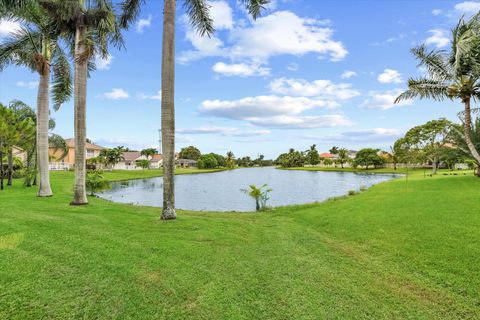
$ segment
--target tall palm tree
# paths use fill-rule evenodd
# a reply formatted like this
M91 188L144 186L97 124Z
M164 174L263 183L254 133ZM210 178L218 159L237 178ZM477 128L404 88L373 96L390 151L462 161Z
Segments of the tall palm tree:
M475 160L480 164L480 154L472 140L471 100L477 101L480 97L480 13L466 21L462 18L452 32L452 44L450 52L434 49L429 52L424 44L411 50L412 53L419 62L419 65L425 67L428 75L416 79L412 78L408 79L408 89L396 98L395 103L415 98L441 100L449 99L451 100L458 99L464 104L464 111L460 113L464 126L464 137L470 153Z
M176 218L174 194L175 147L175 115L174 102L175 54L175 32L176 0L164 0L164 11L162 50L162 95L161 99L162 107L161 117L162 137L163 163L164 169L163 184L163 206L161 219L168 220ZM202 36L211 36L214 32L213 21L210 16L209 12L210 6L206 0L184 0L183 2L188 17L192 26ZM123 10L123 14L120 21L122 27L126 27L135 20L140 11L140 7L144 0L124 0L122 6ZM240 0L245 5L250 15L255 19L259 17L264 6L270 2L270 0Z
M46 10L57 28L73 47L74 66L74 130L75 152L75 172L74 195L71 205L83 205L88 203L86 195L86 105L87 79L89 72L95 68L94 57L98 54L105 58L108 56L108 45L112 43L118 46L122 45L121 37L112 2L108 0L73 0L69 1L57 0L38 0L42 8Z
M45 197L53 195L50 185L49 170L48 137L49 121L50 78L53 70L53 84L52 89L54 108L57 109L70 98L72 90L70 69L69 62L60 44L59 34L42 8L34 1L17 2L13 1L1 3L1 18L17 19L23 22L24 26L21 30L11 35L0 47L0 71L9 65L17 65L26 66L39 75L39 83L37 99L36 134L37 161L40 177L38 196Z

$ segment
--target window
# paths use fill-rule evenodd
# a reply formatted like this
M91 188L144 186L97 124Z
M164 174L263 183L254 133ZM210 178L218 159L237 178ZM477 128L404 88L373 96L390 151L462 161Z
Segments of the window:
M94 157L95 155L95 153L93 149L87 149L87 157Z

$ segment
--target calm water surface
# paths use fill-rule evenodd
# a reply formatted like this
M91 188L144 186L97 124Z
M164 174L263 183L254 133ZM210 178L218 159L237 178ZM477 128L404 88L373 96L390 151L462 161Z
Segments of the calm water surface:
M259 186L266 183L273 190L270 195L269 206L279 206L310 203L325 200L331 197L345 195L350 190L359 190L361 186L369 187L375 184L392 179L399 175L389 174L374 174L339 172L279 170L271 167L266 168L256 168L240 169L211 173L175 176L176 206L180 209L200 211L255 211L255 201L239 190L247 188L251 183ZM162 198L163 178L154 178L114 183L111 189L98 195L102 198L116 202L162 207Z

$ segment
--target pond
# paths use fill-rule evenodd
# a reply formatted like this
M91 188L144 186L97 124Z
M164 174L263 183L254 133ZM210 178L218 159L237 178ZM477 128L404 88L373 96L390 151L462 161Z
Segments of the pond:
M235 211L246 212L255 210L255 201L239 189L246 189L251 183L260 186L266 183L273 190L270 194L270 199L267 204L274 207L287 205L311 203L325 200L332 197L346 195L349 190L359 190L361 186L369 187L375 184L392 179L398 176L393 174L375 174L340 172L281 170L271 167L253 168L231 170L212 173L181 175L175 175L176 207L180 209L199 211ZM113 183L111 189L99 194L99 197L115 202L161 207L163 181L162 177L128 181Z

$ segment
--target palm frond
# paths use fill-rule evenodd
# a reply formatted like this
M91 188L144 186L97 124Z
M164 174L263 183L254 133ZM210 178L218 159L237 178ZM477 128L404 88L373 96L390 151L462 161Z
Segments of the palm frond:
M441 101L450 98L448 92L448 86L444 83L440 81L424 78L416 79L410 78L408 81L408 90L402 93L396 98L394 103L399 103L402 101L414 99L414 98L427 99L431 98L437 101Z
M270 2L270 0L242 0L243 3L246 7L249 13L253 18L253 19L257 19L261 14L261 13Z
M411 48L411 52L419 62L419 66L423 66L426 67L428 72L432 79L439 80L444 80L448 79L452 77L450 68L447 63L445 53L442 51L437 50L427 51L426 45L422 45L412 49Z
M62 152L59 158L55 160L60 160L64 158L65 158L68 153L68 147L66 141L59 135L51 133L49 137L49 146L54 149L54 153L58 152L56 151L60 151Z
M215 31L213 24L213 21L210 16L210 6L206 0L185 0L184 4L185 10L192 26L201 36L208 35L206 36L211 36Z
M54 109L57 111L63 103L69 100L72 94L72 77L70 65L70 62L61 47L57 46L56 51L55 49L52 62L53 70L53 79L52 90L54 105Z
M21 29L13 34L0 45L0 72L9 65L13 64L14 65L25 66L33 70L37 70L37 63L35 59L35 53L38 53L38 48L40 44L41 35L37 32L32 32L26 29Z
M124 0L121 4L121 12L122 12L119 19L119 24L121 28L128 29L129 25L136 20L140 13L140 11L141 5L145 3L145 0Z

